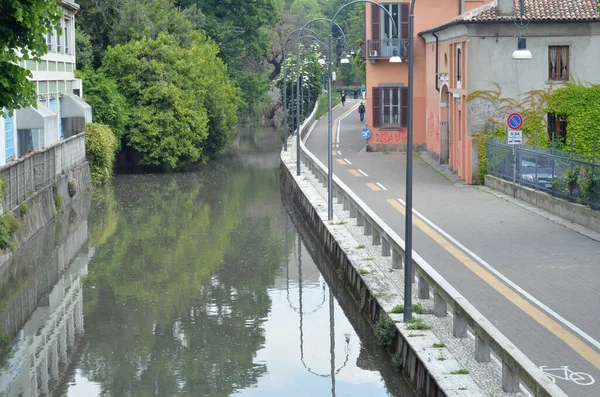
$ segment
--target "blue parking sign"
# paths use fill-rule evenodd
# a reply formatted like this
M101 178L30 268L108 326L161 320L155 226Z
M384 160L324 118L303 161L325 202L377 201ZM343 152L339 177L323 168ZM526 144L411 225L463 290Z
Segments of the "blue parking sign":
M364 139L369 139L371 136L371 132L369 128L365 127L364 129L363 127L361 134Z

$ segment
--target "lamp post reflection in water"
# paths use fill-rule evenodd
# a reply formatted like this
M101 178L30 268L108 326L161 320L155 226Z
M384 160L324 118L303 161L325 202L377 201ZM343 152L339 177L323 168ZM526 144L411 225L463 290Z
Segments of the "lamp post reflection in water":
M324 307L326 296L326 286L324 281L322 285L322 299L315 309L309 312L304 312L303 301L302 255L302 241L300 235L296 234L297 245L296 249L298 273L298 287L299 299L297 308L293 305L289 297L289 268L287 254L286 257L286 283L288 303L291 309L299 314L300 354L302 364L307 371L312 374L324 378L331 378L331 393L333 397L336 395L335 382L335 377L348 363L351 351L350 348L350 335L345 333L345 359L342 365L336 369L335 348L335 329L334 298L333 293L330 288L328 292L329 302L329 324L330 346L330 374L322 374L317 372L307 365L304 358L304 316L308 316L315 313Z

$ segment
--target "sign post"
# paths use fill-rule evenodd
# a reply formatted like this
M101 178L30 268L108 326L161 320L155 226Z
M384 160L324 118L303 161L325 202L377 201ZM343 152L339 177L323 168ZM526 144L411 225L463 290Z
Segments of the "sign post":
M522 144L523 140L522 128L523 124L523 118L521 114L517 113L512 113L507 117L506 126L506 134L507 144L512 146L513 150L513 197L516 197L516 182L517 166L516 149L516 145Z

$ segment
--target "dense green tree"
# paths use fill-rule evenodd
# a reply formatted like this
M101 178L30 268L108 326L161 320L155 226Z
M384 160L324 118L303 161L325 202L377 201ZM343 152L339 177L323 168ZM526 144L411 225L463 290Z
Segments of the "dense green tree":
M82 30L76 30L75 42L76 46L76 68L79 70L86 68L93 68L94 56L93 47L90 35Z
M218 151L228 141L230 132L236 122L236 92L226 75L226 68L217 57L218 48L210 39L195 33L190 48L182 47L174 37L160 33L156 39L144 38L110 48L106 53L100 70L116 81L131 110L125 140L139 155L139 165L164 167L171 169L204 159L205 155Z
M30 81L31 73L22 67L23 60L33 59L38 61L48 50L45 34L53 30L62 14L58 8L55 0L2 0L0 7L0 109L4 107L10 110L37 104L37 98L35 88L35 84Z
M95 72L88 67L84 68L76 72L77 77L82 79L84 88L83 93L83 99L93 107L93 118L94 122L109 125L115 135L118 147L120 147L123 136L124 137L130 111L127 103L119 88L114 80L109 78L102 72Z

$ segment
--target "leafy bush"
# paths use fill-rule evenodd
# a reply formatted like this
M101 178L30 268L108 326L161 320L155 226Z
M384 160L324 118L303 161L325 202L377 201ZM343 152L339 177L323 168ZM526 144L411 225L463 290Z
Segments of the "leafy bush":
M56 184L54 184L52 188L53 190L53 198L56 210L61 214L64 210L64 206L63 202L62 197L59 192Z
M109 126L101 124L89 123L85 125L84 131L86 132L85 142L86 146L86 155L89 162L92 181L93 185L101 185L107 183L113 175L113 166L115 155L117 148L117 141Z
M316 115L316 118L319 119L328 114L328 91L323 91L319 98L319 102ZM332 107L336 106L341 102L340 95L332 95Z
M25 216L28 212L28 205L23 201L24 202L20 202L19 207L20 212L21 216Z
M74 179L72 179L68 181L68 192L70 197L74 197L76 193L77 187L76 180Z
M11 248L13 245L12 237L19 226L19 222L13 213L8 213L0 216L0 249L5 250L3 249Z
M386 347L390 346L393 342L396 334L396 326L394 321L386 314L384 314L377 323L375 327L375 335L379 344Z

